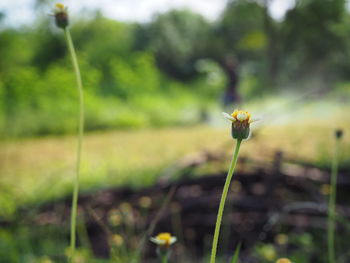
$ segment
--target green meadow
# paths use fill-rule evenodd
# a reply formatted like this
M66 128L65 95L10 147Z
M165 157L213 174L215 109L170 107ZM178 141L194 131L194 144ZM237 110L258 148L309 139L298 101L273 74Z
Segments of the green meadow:
M13 15L15 4L0 5L0 263L152 263L193 262L228 263L349 263L350 209L349 205L350 141L350 13L346 0L296 0L287 7L276 5L277 1L233 0L227 2L215 19L207 17L199 7L155 10L149 19L137 21L112 17L104 11L107 4L131 17L119 4L101 1L100 8L91 8L89 3L81 3L81 9L47 1L36 0L32 6L22 5L34 18L23 23L18 14Z

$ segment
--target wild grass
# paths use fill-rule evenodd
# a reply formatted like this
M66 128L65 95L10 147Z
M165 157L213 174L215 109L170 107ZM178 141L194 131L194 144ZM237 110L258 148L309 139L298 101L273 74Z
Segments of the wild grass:
M178 159L189 153L206 149L225 149L230 152L231 139L228 124L223 121L215 126L173 127L158 129L126 130L107 132L95 132L87 135L84 147L81 180L82 190L84 191L122 185L137 187L150 185L154 183L161 171ZM18 205L44 201L67 195L71 190L70 179L74 170L74 158L75 140L74 136L55 137L51 136L42 138L0 141L0 161L1 173L0 182L1 194L0 211L1 215L11 214ZM331 112L323 118L315 118L313 114L309 114L298 108L292 115L283 117L283 112L278 114L262 116L263 120L254 126L253 137L245 143L241 155L264 161L267 157L266 152L271 152L277 150L283 151L286 157L304 162L313 163L320 167L330 169L331 165L329 157L332 153L332 135L335 128L342 127L346 132L350 127L345 107L336 111ZM339 168L347 167L350 159L350 147L342 147L339 157ZM342 145L350 145L350 138L345 134ZM251 113L259 116L258 112Z
M174 161L187 153L205 148L218 147L222 141L214 139L223 137L223 130L201 126L190 128L170 128L158 130L153 129L138 131L122 131L87 134L84 147L81 180L82 190L110 187L114 185L144 186L152 184L160 172ZM7 189L17 204L22 204L55 198L68 194L71 190L71 177L74 170L74 159L75 139L73 135L64 137L50 137L39 139L21 140L1 143L1 186ZM209 143L204 144L205 140Z

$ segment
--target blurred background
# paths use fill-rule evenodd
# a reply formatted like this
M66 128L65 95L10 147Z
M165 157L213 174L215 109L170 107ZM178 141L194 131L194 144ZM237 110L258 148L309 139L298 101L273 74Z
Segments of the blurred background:
M84 144L78 231L80 262L156 262L155 246L148 242L148 237L162 231L171 232L179 238L174 248L172 262L206 262L209 254L219 200L234 143L230 136L230 124L221 115L222 110L230 113L237 108L247 110L261 120L253 125L252 137L242 145L241 156L226 209L220 252L222 262L227 262L238 242L242 242L242 262L274 262L277 257L289 256L296 262L326 262L326 207L329 190L329 177L334 145L334 130L344 130L339 157L339 188L338 203L341 216L337 230L343 233L337 240L338 263L349 262L350 210L348 204L350 185L350 58L350 6L347 0L223 0L210 1L188 0L135 0L67 1L62 2L69 7L71 31L81 69L85 95L86 134ZM55 2L47 0L4 1L0 2L0 262L65 262L69 238L70 204L75 160L78 100L74 77L62 30L55 27L51 13Z

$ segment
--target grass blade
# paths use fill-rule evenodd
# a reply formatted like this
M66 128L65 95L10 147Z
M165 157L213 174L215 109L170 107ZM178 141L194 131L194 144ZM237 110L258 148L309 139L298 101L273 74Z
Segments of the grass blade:
M241 243L239 243L236 248L235 251L234 255L232 259L231 263L237 263L239 257L241 245Z

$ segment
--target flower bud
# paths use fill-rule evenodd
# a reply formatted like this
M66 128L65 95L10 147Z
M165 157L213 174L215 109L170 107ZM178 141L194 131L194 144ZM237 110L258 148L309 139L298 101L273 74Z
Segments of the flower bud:
M335 131L335 135L336 139L341 139L343 135L343 130L342 129L338 129Z
M53 11L54 12L53 14L55 18L55 22L57 26L58 27L64 29L68 26L69 22L68 14L68 10L67 7L60 3L57 3Z
M232 125L231 132L232 138L241 140L246 139L249 137L250 132L250 128L248 123L240 122L233 122Z
M250 124L258 119L252 119L250 113L246 111L236 110L230 115L228 114L223 112L224 117L232 122L232 125L231 134L234 139L242 140L248 138L250 134Z

